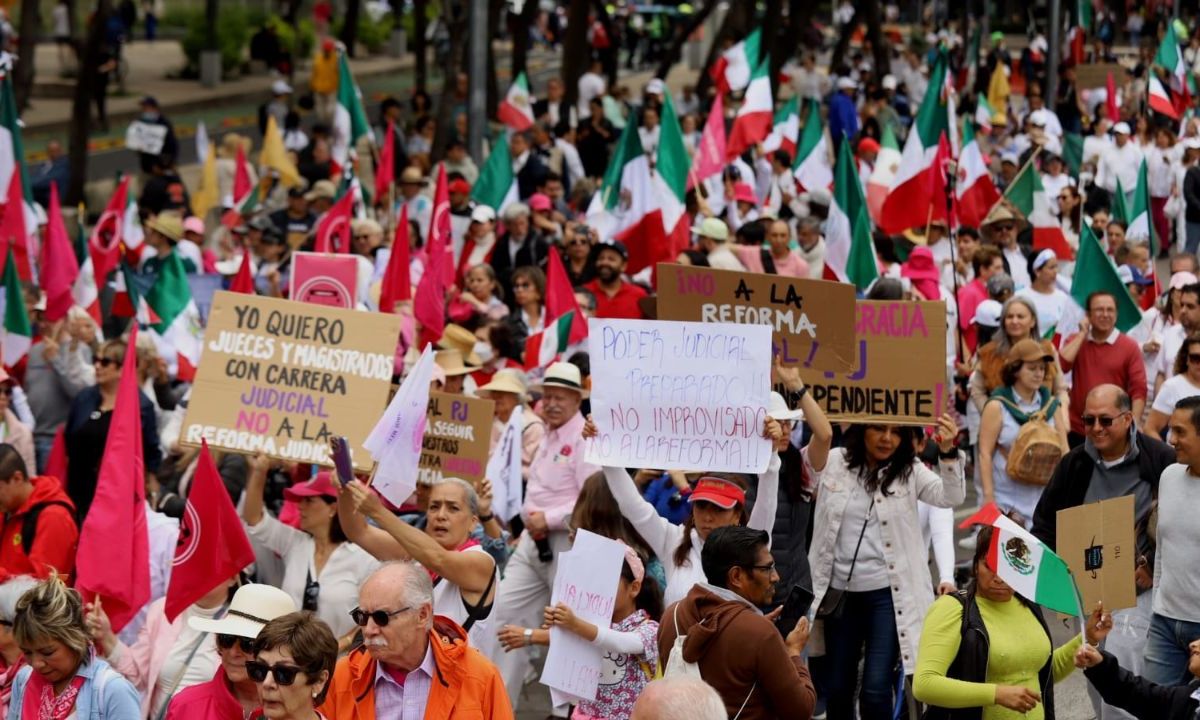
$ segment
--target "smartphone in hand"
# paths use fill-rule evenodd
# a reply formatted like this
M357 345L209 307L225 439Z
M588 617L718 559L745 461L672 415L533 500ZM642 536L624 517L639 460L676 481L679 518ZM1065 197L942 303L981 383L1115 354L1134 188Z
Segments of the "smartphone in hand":
M776 622L777 626L782 631L786 629L785 635L796 625L801 618L807 616L814 598L813 591L797 583L791 589L783 605L782 611Z
M349 483L354 479L353 468L347 439L343 436L335 436L330 439L331 454L335 468L335 478L343 486Z

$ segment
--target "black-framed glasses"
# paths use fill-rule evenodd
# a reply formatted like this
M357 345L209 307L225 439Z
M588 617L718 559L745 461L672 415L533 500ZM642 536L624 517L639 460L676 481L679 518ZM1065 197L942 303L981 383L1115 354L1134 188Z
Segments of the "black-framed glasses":
M1108 428L1112 426L1116 419L1125 414L1125 411L1115 416L1105 416L1083 415L1081 419L1084 426L1089 428L1098 422L1101 427Z
M247 674L255 683L263 683L269 673L273 675L276 683L281 686L290 686L295 682L297 674L304 670L298 666L281 664L269 665L259 660L247 661L245 666Z
M301 610L313 612L317 612L318 608L318 602L320 591L320 586L319 582L310 576L307 581L304 590Z
M217 644L220 649L227 650L231 648L236 644L240 644L240 648L244 653L253 654L255 650L255 640L241 636L226 634L218 634L216 637Z
M374 621L378 627L386 627L389 623L391 618L413 609L413 606L407 606L396 611L376 610L368 612L356 607L350 611L350 615L355 624L361 627L365 627L369 620Z
M769 574L773 573L776 568L776 564L773 562L768 564L762 565L755 565L743 566L748 569L767 572Z

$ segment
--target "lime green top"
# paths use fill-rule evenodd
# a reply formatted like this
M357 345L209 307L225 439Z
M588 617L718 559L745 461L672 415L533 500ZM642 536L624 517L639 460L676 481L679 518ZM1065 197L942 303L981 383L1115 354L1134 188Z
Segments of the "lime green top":
M1006 602L996 602L977 596L976 601L989 637L989 652L986 682L980 683L947 678L947 672L960 648L963 605L953 597L943 596L930 607L922 630L914 681L914 695L920 702L950 709L983 707L983 720L1007 720L1012 719L1043 720L1044 708L1040 703L1029 713L1023 714L994 704L997 685L1016 685L1040 692L1038 674L1051 650L1049 638L1032 612L1016 598ZM1073 657L1081 643L1081 637L1077 635L1053 653L1053 682L1059 682L1074 670Z

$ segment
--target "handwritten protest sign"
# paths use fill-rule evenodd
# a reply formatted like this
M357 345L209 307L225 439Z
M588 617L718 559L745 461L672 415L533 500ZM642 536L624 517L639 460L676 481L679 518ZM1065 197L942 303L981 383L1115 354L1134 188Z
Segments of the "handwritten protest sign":
M167 127L161 124L133 121L127 129L125 143L128 150L155 155L161 153L167 134Z
M362 444L387 403L400 320L397 315L359 312L221 291L214 295L201 359L181 436L183 443L195 445L205 438L211 447L246 453L262 452L283 460L329 465L328 440L331 434L345 435L350 442L356 469L367 471L372 463Z
M518 404L512 412L488 461L486 476L492 482L493 500L493 513L506 522L520 513L522 493L522 441L525 424L523 415L524 407Z
M458 477L476 485L485 477L489 451L490 436L494 405L493 400L431 391L428 406L428 418L423 439L418 469L418 482L432 483L445 476Z
M580 619L602 627L610 627L626 547L620 542L580 529L577 533L571 550L561 553L558 558L558 569L552 593L551 606L564 602ZM591 700L595 699L605 660L604 651L598 646L569 631L553 626L550 631L550 647L540 682L550 687L555 700L573 698Z
M847 372L855 369L856 354L854 326L855 288L848 284L671 264L659 264L657 273L658 283L657 318L661 320L762 324L773 328L774 351L785 365L801 364L822 371Z
M355 256L305 252L293 252L292 267L289 277L289 297L298 301L335 307L354 308L357 301L357 279L358 263Z
M592 373L591 409L599 434L588 446L587 462L613 466L759 473L766 469L772 446L762 435L770 389L771 363L771 329L765 325L591 319L589 323L589 351Z
M1101 600L1106 611L1135 607L1137 603L1134 573L1137 552L1134 525L1134 496L1128 495L1095 503L1091 503L1058 511L1056 516L1057 528L1056 536L1057 552L1067 563L1074 577L1083 600L1085 613L1089 611Z
M946 305L940 302L884 301L858 301L856 326L858 359L855 372L847 373L822 372L812 368L801 368L801 376L813 397L832 421L877 422L892 424L931 425L944 411L949 397L946 385ZM794 406L795 398L788 398Z

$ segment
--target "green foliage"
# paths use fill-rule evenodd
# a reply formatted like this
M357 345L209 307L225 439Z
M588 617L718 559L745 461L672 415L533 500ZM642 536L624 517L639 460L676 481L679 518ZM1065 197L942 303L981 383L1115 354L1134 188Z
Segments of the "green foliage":
M274 28L280 43L281 49L292 54L297 60L307 57L312 53L315 42L315 28L311 19L307 18L299 18L296 29L289 25L280 15L274 14L268 18L267 22ZM295 46L298 39L299 47Z
M222 4L218 11L217 28L216 33L223 71L227 72L241 66L249 38L253 30L246 9L235 5ZM181 43L190 69L198 69L200 54L206 47L208 23L203 8L191 11L187 19L185 33Z
M379 53L385 48L395 24L394 14L389 13L383 16L379 22L373 22L364 8L359 15L357 29L357 42L364 46L370 53ZM335 37L340 37L343 28L344 18L340 17L335 19L331 27L331 31Z

